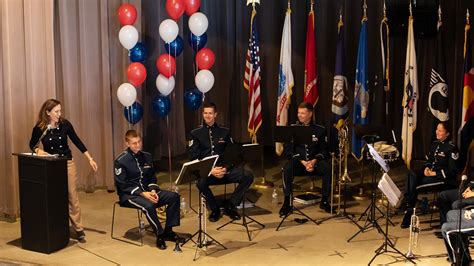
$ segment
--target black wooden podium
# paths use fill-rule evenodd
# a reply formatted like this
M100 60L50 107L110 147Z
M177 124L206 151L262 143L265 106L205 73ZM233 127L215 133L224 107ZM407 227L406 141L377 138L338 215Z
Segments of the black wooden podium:
M21 234L22 248L29 250L48 254L61 249L68 245L69 241L68 193L67 172L67 159L62 158L38 156L24 153L13 153L18 157L19 179L20 200Z

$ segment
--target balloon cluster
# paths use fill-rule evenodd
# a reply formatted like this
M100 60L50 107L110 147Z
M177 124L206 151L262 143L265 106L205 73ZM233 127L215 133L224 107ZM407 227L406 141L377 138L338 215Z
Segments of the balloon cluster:
M203 94L209 91L212 87L214 83L214 77L212 73L209 69L213 66L215 59L214 52L208 48L204 48L207 41L207 37L206 33L208 26L208 19L204 14L198 11L200 7L200 0L166 0L166 10L171 19L167 19L161 22L159 29L160 36L165 43L165 48L167 53L161 55L157 58L156 65L160 74L155 81L160 95L153 100L153 106L163 106L159 109L153 108L161 117L165 117L170 110L163 107L170 106L168 101L164 99L173 91L175 83L174 76L176 72L176 63L175 58L180 55L183 50L183 38L178 35L179 29L176 20L180 19L184 12L190 17L188 23L191 32L188 39L189 44L193 49L195 53L195 68L200 71L196 74L195 72L195 82L197 89L188 90L184 95L184 102L187 107L192 110L198 109L202 102Z
M130 123L135 124L142 118L143 113L143 109L140 103L136 102L137 94L136 87L142 85L146 78L147 74L145 66L143 64L147 55L145 44L138 42L139 35L137 29L132 25L135 23L137 16L137 10L132 4L126 3L120 6L118 10L118 17L122 26L119 32L119 40L123 47L129 50L129 56L131 63L127 68L127 77L129 82L120 85L117 91L117 98L124 107L124 113L125 117Z

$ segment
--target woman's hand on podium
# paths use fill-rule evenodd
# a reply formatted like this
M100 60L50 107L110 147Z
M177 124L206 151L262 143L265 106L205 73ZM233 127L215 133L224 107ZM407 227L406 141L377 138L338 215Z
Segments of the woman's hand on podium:
M35 151L37 155L42 156L47 156L52 155L39 148L38 149L37 147Z

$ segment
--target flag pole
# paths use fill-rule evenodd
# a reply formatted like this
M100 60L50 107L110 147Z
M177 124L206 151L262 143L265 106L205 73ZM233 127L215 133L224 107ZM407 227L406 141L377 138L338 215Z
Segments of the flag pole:
M254 187L258 189L263 189L275 187L273 183L269 181L266 181L264 173L264 165L263 150L262 148L261 155L261 172L262 174L261 181L254 184ZM256 12L256 4L260 4L260 0L247 0L246 4L247 6L251 4L252 6L252 12ZM252 136L252 143L258 143L256 134L255 132ZM252 31L250 31L250 34L252 34Z
M389 124L390 119L389 114L390 82L389 77L390 58L389 35L389 30L387 14L386 7L386 3L384 0L383 9L383 16L380 27L380 31L381 45L382 56L383 72L382 76L384 89L385 93L385 121L387 126L391 126ZM387 30L385 35L384 34L383 29ZM384 37L386 38L384 42ZM386 51L385 49L386 46Z

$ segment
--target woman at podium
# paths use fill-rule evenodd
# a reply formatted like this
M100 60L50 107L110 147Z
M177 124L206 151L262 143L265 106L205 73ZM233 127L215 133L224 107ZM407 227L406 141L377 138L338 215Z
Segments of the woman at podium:
M88 160L91 168L96 172L98 167L96 163L84 144L77 135L71 123L67 120L61 117L61 102L55 99L49 99L43 103L39 112L37 121L32 131L32 135L29 143L30 149L39 155L45 155L49 154L67 158L68 188L69 210L69 217L72 225L75 231L79 242L85 242L85 238L84 227L82 223L82 218L78 195L76 189L76 183L77 175L76 166L72 158L72 154L68 144L68 137L74 144L85 156ZM39 148L40 140L44 149Z

